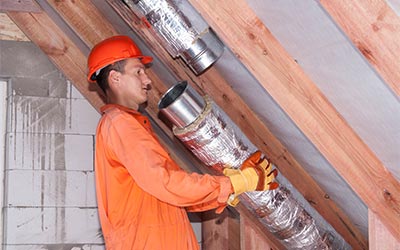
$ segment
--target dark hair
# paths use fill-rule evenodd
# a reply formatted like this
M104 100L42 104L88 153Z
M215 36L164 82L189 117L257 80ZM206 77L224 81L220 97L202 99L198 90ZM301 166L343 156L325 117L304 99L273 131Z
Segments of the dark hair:
M106 90L110 88L109 87L108 77L111 70L114 70L118 72L125 73L125 70L126 60L120 60L109 65L100 70L99 74L96 77L96 81L99 86L103 91L106 96Z

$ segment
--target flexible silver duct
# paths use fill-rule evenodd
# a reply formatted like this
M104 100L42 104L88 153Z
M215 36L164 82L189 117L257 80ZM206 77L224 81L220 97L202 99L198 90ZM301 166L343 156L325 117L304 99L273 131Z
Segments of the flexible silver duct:
M160 42L173 58L181 56L187 65L198 75L210 66L222 55L224 47L222 43L215 34L208 26L201 17L187 1L163 0L123 0L134 12L137 16L142 17L142 19L154 33Z
M185 82L180 82L171 88L164 94L159 103L160 112L174 124L173 133L206 165L220 170L227 165L238 168L247 157L257 149L220 108L214 104L208 96L202 97L198 94ZM255 192L248 192L240 196L241 201L267 229L277 237L287 249L317 250L324 249L335 250L339 249L346 250L351 248L343 239L305 200L281 174L277 180L280 184L279 188L271 191Z

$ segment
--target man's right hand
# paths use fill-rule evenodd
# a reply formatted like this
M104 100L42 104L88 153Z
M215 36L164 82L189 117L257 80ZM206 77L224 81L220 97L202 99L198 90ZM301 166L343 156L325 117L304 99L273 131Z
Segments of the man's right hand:
M223 173L230 178L234 191L234 196L236 197L244 192L253 191L260 191L276 189L280 185L274 181L278 173L279 172L275 169L272 170L272 164L266 159L261 157L261 151L256 151L258 152L253 153L249 158L245 160L239 169L225 168Z

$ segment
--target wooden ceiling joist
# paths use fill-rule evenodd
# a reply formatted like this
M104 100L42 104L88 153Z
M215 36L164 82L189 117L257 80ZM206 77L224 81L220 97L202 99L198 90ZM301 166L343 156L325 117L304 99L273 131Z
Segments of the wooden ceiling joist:
M38 13L42 11L38 4L37 4L35 0L1 0L0 3L0 12L11 11L29 12L33 12Z
M369 1L365 0L351 1L337 1L321 0L320 3L352 41L354 44L385 81L397 96L400 96L400 18L390 7L386 1L382 0Z
M37 13L11 12L7 12L7 15L11 18L30 40L40 47L49 58L58 68L62 69L63 73L72 81L74 85L87 99L91 105L98 110L104 103L101 97L96 90L98 87L94 85L90 86L85 77L87 69L86 62L86 57L64 33L58 27L45 12Z
M400 239L400 184L385 167L382 163L357 135L327 100L320 91L271 34L261 21L250 8L244 0L236 0L225 2L214 0L189 0L247 68L297 125L366 204L377 215L396 238Z
M21 41L29 41L29 40L25 35L5 13L0 13L0 40Z

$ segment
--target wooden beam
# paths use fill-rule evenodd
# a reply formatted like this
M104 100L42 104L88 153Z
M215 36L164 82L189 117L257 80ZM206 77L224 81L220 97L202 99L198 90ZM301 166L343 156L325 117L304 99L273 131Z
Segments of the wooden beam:
M43 52L46 53L50 60L67 76L82 95L86 97L90 104L97 110L104 104L104 101L98 93L102 93L96 85L89 85L86 79L87 66L86 65L86 57L59 28L45 12L39 13L7 12L8 16L15 22L29 39L42 49Z
M206 211L201 214L202 224L202 250L212 250L216 249L221 250L240 250L240 229L239 218L235 218L230 212L230 211L226 209L219 215L217 215L214 210Z
M386 82L393 92L400 96L400 18L391 8L385 0L377 0L339 1L321 0L319 2L347 35L360 52L369 62Z
M385 167L382 163L351 128L332 106L326 98L278 42L251 9L244 0L233 0L228 3L215 0L189 0L214 29L247 68L310 140L367 205L383 222L396 238L400 238L400 184Z
M97 43L104 39L112 36L117 34L117 32L112 26L109 22L105 22L101 23L100 20L104 20L104 17L90 1L78 1L68 0L64 1L54 0L46 0L57 12L75 33L91 48Z
M4 13L0 13L0 40L21 41L29 41L29 40L25 35L9 17Z
M373 212L369 211L368 210L369 234L369 249L372 250L400 250L400 240L396 239L387 229L382 223L378 217Z
M244 217L240 219L240 230L242 233L240 237L240 240L241 250L267 249L270 250L277 250L277 248L276 248L267 242L265 240L262 234L257 229L257 227L255 227L253 222L245 217Z
M332 201L326 193L301 166L251 109L247 105L243 100L230 86L219 72L212 67L200 76L196 77L188 67L180 60L174 60L158 42L146 26L140 23L138 18L120 1L116 0L107 0L110 4L133 30L142 38L157 56L178 78L187 80L196 85L192 86L201 93L207 93L216 103L220 107L224 110L250 140L255 145L261 150L266 153L273 163L277 165L280 171L293 185L310 203L335 229L355 249L368 249L367 241L341 209ZM271 238L270 234L264 236ZM256 225L262 227L261 223Z
M11 11L30 12L38 13L41 12L41 9L34 0L1 0L0 3L0 12Z

